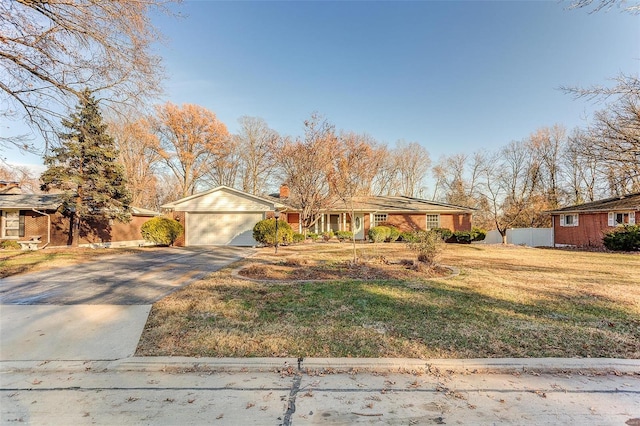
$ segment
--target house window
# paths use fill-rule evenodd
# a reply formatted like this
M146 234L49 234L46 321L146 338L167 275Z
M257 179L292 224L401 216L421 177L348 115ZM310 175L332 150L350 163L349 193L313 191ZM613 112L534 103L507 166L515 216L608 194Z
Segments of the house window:
M579 221L578 220L578 214L571 214L567 215L561 215L560 218L560 226L567 227L573 227L578 226Z
M614 226L631 225L635 224L635 212L608 212L608 226Z
M387 221L387 214L374 214L374 226L378 226L382 223Z
M439 215L437 214L427 214L426 217L426 228L427 230L437 228L441 227L440 226Z
M17 209L13 211L3 211L2 218L2 238L16 238L24 236L24 215L23 217Z

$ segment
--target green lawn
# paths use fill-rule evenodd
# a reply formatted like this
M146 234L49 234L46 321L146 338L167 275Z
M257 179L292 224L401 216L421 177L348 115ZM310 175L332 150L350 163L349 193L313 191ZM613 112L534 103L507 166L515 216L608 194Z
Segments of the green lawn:
M154 305L137 351L138 355L226 356L471 358L476 357L605 357L640 358L640 255L580 252L516 247L468 245L448 245L441 262L461 269L458 276L446 279L337 280L326 282L260 283L232 277L229 269L222 270L162 300ZM265 248L257 258L244 261L245 265L257 262L282 264L286 257L309 260L320 259L330 267L332 262L350 258L349 245L318 244L281 248L277 257ZM360 257L373 260L382 253L387 261L412 258L402 243L360 246ZM386 268L380 262L371 267Z

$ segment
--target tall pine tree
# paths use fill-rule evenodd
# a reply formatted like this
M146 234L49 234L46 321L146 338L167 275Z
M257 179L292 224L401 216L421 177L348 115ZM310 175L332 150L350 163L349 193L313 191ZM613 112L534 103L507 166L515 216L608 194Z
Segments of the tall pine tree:
M63 120L62 124L68 131L59 135L61 146L53 149L51 155L46 155L44 161L47 169L41 176L43 191L56 190L62 192L64 213L72 218L71 225L70 244L77 245L78 230L94 227L108 227L109 221L114 219L124 223L131 220L130 200L131 194L127 188L123 166L118 163L118 153L113 139L107 134L97 102L89 90L85 89L76 110L68 120Z

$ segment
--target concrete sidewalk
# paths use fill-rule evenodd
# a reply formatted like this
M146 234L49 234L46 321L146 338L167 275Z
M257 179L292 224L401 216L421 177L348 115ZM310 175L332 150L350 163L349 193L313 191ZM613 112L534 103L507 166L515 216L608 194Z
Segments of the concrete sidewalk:
M183 358L162 357L158 358L131 358L113 361L58 361L44 362L6 361L0 363L0 419L2 424L145 424L161 425L248 424L266 425L349 424L525 424L640 425L640 360L537 359L533 360L435 360L357 359L301 359L299 371L297 359L265 358L247 359Z

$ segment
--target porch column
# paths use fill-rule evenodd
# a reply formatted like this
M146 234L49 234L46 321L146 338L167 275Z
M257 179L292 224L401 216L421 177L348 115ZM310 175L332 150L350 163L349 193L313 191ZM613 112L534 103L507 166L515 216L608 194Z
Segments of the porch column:
M326 215L322 214L321 219L321 231L319 232L325 232L325 216Z
M347 230L346 221L347 216L346 213L342 213L343 220L342 225L342 230L345 231Z

